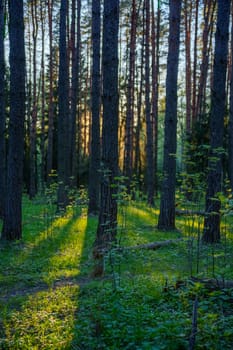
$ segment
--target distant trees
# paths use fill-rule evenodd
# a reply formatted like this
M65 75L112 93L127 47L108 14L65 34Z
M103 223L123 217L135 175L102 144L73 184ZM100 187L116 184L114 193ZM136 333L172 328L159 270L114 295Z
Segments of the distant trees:
M177 85L179 48L180 28L181 0L171 0L170 3L169 26L169 43L167 63L166 92L165 130L164 143L164 150L163 173L160 208L158 227L166 230L175 228L175 199L176 177L176 157L177 135Z
M23 2L25 10L24 21L26 32L25 44L27 67L26 72L20 38L22 29L12 34L16 25L22 27L13 10L14 0L9 0L9 7L4 8L5 0L0 2L0 218L5 214L2 237L19 238L21 234L20 221L16 222L19 228L15 236L5 228L15 225L13 215L19 220L21 208L19 203L22 190L22 158L24 154L24 185L31 199L35 197L39 188L43 192L53 181L57 181L57 198L58 208L65 210L69 200L69 194L81 185L88 186L88 214L100 214L95 247L96 256L115 239L117 228L117 190L116 177L122 173L128 195L147 197L148 205L154 205L155 196L161 188L160 214L157 226L162 229L175 229L175 197L177 173L176 158L191 177L196 170L204 173L200 177L206 187L205 176L208 172L205 227L202 241L211 242L219 239L220 207L217 194L221 189L222 175L222 154L229 144L229 166L223 170L233 184L232 151L232 87L225 92L227 38L218 36L223 27L218 21L215 41L213 37L216 24L217 12L225 11L230 1L204 0L185 0L182 13L180 0L172 0L168 2L148 0L137 1L133 0L121 1L105 0L102 27L101 1L69 0L36 0ZM10 13L10 62L4 55L4 43L7 48L8 32L4 30L4 10ZM210 138L209 168L203 149L208 148ZM228 61L228 77L232 76L232 57ZM186 165L182 164L185 151L191 161ZM228 120L228 98L229 90L231 95L230 117ZM223 119L228 124L228 135L224 135ZM20 68L19 57L22 70L15 75L16 66ZM23 86L26 80L26 105ZM13 186L15 201L11 208ZM178 76L178 67L186 68ZM7 79L10 66L10 89ZM24 140L23 152L21 148L22 136ZM185 54L178 58L180 49ZM17 48L13 35L17 35ZM183 147L184 137L188 146ZM6 175L6 152L8 158ZM21 0L16 6L22 6ZM120 31L118 44L118 26ZM23 122L26 107L26 118Z
M4 218L3 222L2 239L11 240L20 239L22 236L22 200L23 178L23 165L24 143L24 131L25 109L25 79L26 75L25 62L24 26L24 17L23 0L9 0L9 29L10 51L10 106L9 129L8 151L7 164L7 177L5 203Z

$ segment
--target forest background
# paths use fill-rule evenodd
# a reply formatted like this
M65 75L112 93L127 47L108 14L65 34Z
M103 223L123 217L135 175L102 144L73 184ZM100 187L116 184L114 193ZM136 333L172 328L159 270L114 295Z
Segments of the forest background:
M88 217L99 216L92 247L95 261L92 272L93 277L102 277L105 271L106 254L120 248L119 226L122 221L122 208L128 203L147 202L148 210L159 209L155 227L164 232L176 232L179 215L192 216L198 262L201 244L211 243L212 260L212 271L215 275L215 244L231 244L226 240L231 237L229 220L232 210L233 164L233 97L232 50L233 46L232 1L190 0L152 1L148 0L116 1L111 0L99 1L62 0L6 1L0 0L0 214L3 222L1 238L3 246L9 241L18 241L24 240L22 199L28 196L32 203L39 198L57 215L65 216L71 208L82 207L84 196Z

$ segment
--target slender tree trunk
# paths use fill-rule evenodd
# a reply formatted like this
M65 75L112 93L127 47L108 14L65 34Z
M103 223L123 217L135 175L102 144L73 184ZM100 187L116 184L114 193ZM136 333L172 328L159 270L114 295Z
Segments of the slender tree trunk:
M150 86L151 88L150 79L150 16L150 0L145 0L146 20L146 26L145 49L145 105L146 111L145 109L146 115L146 137L147 135L146 144L146 161L147 177L146 181L147 185L147 201L150 206L154 205L154 157L153 153L154 149L154 145L152 123L151 107L150 94Z
M5 68L4 45L4 34L5 30L4 19L4 11L5 13L4 4L4 0L0 0L0 218L3 218L4 212L5 189L6 181L6 170L5 137L6 126L5 105Z
M209 62L210 50L212 43L212 37L211 33L213 32L213 25L214 21L213 18L215 11L216 4L216 0L205 0L204 9L204 24L203 37L202 58L200 74L198 86L198 90L196 106L195 111L194 121L198 120L201 115L204 114L205 108L205 97L207 78L209 66Z
M199 1L201 0L196 0L195 11L195 24L194 39L193 58L193 78L192 97L192 129L194 125L196 120L196 107L197 89L197 81L196 83L197 77L197 50L198 30L198 23L199 5Z
M142 26L142 39L140 56L141 54L140 61L140 66L138 70L137 84L138 90L139 88L137 95L137 120L135 138L135 154L134 167L137 180L138 178L139 184L139 190L143 189L142 188L142 175L141 154L141 150L140 146L141 140L140 135L141 137L142 121L142 107L143 91L144 73L145 63L144 65L145 59L144 61L145 55L145 5L145 1L143 1L143 5Z
M69 121L69 102L68 95L69 91L68 76L68 64L67 39L67 27L66 23L67 19L67 0L61 0L60 15L60 33L59 50L60 56L59 69L59 86L58 101L59 105L58 126L58 197L57 199L58 209L65 209L68 203L68 193L69 171L68 161L69 153L69 137L68 133Z
M76 135L77 125L77 107L79 92L79 81L80 59L80 18L81 4L81 0L72 0L72 22L71 26L72 30L71 32L72 48L72 74L71 97L70 122L70 168L70 176L72 180L72 184L75 185L77 184L77 139ZM76 32L75 29L75 22L76 24Z
M191 89L192 85L191 76L191 26L193 9L192 8L192 1L185 0L184 4L185 26L185 61L186 69L185 73L186 89L186 133L189 134L191 130L192 121L191 120L191 114L192 108L191 101Z
M99 181L100 159L100 94L101 90L100 77L100 37L101 23L100 21L101 17L100 0L92 0L92 75L91 98L91 146L90 162L89 173L89 199L88 214L96 214L99 208L99 204L100 186Z
M157 196L157 187L158 183L157 174L157 161L158 155L157 157L158 147L158 104L159 82L159 51L160 21L160 13L161 11L159 2L158 1L157 16L157 22L155 25L155 19L154 0L151 1L152 11L152 35L151 33L152 39L152 117L154 148L154 179L155 193ZM157 23L157 29L155 28Z
M127 102L126 119L125 144L124 167L124 172L127 179L126 181L128 194L130 191L130 187L132 178L133 166L133 142L134 112L134 94L135 66L136 44L136 30L137 20L136 1L132 0L131 11L131 29L130 36L129 59L129 73L127 91Z
M30 128L30 161L29 159L30 172L29 195L31 199L35 196L37 191L36 174L36 149L37 135L36 131L37 125L37 61L36 63L37 55L37 46L38 26L37 9L38 3L37 5L37 0L31 2L32 27L33 51L33 85L32 110Z
M215 36L215 51L214 56L213 79L211 98L211 112L210 135L210 150L207 185L206 200L206 206L205 206L207 215L205 216L203 237L202 238L205 243L212 243L220 241L220 216L221 202L218 197L218 193L221 192L222 176L223 139L224 131L224 119L226 108L226 76L228 47L228 37L230 10L231 0L218 1L217 26Z
M169 44L167 64L166 91L166 101L165 124L164 154L163 173L163 181L161 194L160 211L158 224L158 228L167 230L171 229L175 229L175 198L176 176L176 152L177 130L177 85L178 65L179 49L180 27L181 0L170 0L169 31Z
M9 20L10 56L10 109L9 132L8 154L7 163L7 191L6 195L4 219L3 224L2 239L9 240L16 240L22 238L22 198L23 174L24 133L25 107L25 78L26 74L25 63L24 26L23 0L11 0L9 3Z
M229 176L231 189L233 190L233 70L231 65L231 69L230 88L230 111L229 130ZM232 65L233 57L233 25L232 23L231 32L231 63ZM233 22L233 5L231 14L232 20Z
M40 2L40 10L41 32L41 126L40 145L41 159L40 170L41 186L40 190L44 193L45 173L45 21L45 9L41 0Z
M104 7L103 34L102 64L103 68L103 118L102 141L102 155L101 159L103 166L102 170L101 189L101 204L96 238L94 252L94 257L98 259L101 264L98 264L99 274L103 274L103 250L108 249L115 240L117 232L117 200L116 177L118 174L118 101L118 39L119 13L119 0L104 0Z
M47 177L47 182L51 182L49 176L52 172L53 166L53 157L54 129L54 98L53 87L54 81L53 83L54 77L54 69L53 67L54 63L53 42L53 20L52 22L53 14L53 0L48 0L47 6L48 12L48 16L49 38L49 95L48 118L48 135L47 158L47 167L46 171Z

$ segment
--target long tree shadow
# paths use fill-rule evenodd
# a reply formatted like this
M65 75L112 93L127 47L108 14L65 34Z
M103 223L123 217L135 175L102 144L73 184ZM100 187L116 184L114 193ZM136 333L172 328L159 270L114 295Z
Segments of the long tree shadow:
M1 261L0 296L0 349L11 349L49 349L68 349L73 336L74 319L80 287L90 282L89 273L91 266L91 260L88 256L94 238L96 218L88 220L85 212L76 217L69 213L65 216L55 218L45 230L37 234L34 239L11 245L1 245L0 249L3 257Z

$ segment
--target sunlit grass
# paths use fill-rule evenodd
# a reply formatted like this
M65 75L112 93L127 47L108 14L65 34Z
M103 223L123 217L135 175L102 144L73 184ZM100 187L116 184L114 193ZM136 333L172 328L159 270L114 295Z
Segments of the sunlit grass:
M4 321L4 327L5 339L0 340L0 348L5 349L68 349L73 336L74 322L79 290L78 286L66 286L51 290L39 292L32 295L22 304L20 309L11 311L8 315L7 320Z
M143 202L131 202L119 207L118 243L122 247L183 237L183 240L157 250L135 249L112 250L105 258L105 278L93 280L91 274L93 263L91 252L97 225L97 217L87 217L85 207L77 216L71 207L65 215L58 217L53 206L47 207L43 200L31 202L24 198L24 232L22 241L0 246L0 348L13 350L50 349L54 350L65 349L127 349L150 350L155 346L159 349L183 349L187 347L191 324L193 300L197 287L191 285L180 293L174 289L178 280L187 282L192 274L197 274L197 261L200 276L209 277L232 278L233 262L233 248L231 243L232 235L229 230L232 224L232 218L227 218L227 226L223 223L223 227L226 231L227 244L223 243L213 247L197 246L197 234L202 232L203 218L196 216L177 216L177 230L166 232L157 229L158 209L150 208ZM214 309L208 316L202 315L205 319L203 323L204 336L199 333L200 345L208 336L207 328L211 329L217 320L219 325L223 321ZM166 288L171 289L171 294L163 294ZM223 342L223 348L230 348ZM226 338L232 336L228 331ZM232 320L226 319L230 325ZM210 337L210 345L214 343Z

